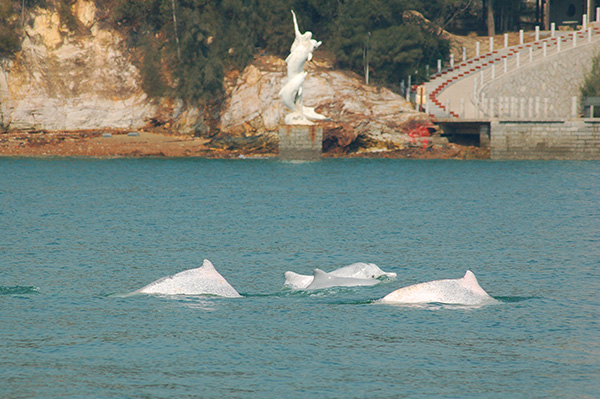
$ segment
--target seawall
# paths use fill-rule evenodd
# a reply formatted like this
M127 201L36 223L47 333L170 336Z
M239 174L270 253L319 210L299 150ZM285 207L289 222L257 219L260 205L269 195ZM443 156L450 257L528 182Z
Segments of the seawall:
M498 160L517 160L540 159L546 160L550 159L563 160L600 160L600 119L577 119L579 120L517 121L501 121L495 120L491 122L490 131L490 158Z

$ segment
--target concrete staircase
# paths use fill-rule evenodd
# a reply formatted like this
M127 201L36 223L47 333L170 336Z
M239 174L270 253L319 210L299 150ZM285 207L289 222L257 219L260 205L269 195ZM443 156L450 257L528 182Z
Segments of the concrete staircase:
M498 106L500 104L486 103L485 94L485 88L492 83L533 64L546 62L554 57L567 56L571 50L581 49L591 43L600 42L600 24L596 23L584 30L565 32L543 32L543 39L536 35L539 40L491 51L472 59L467 60L432 76L429 82L425 83L426 97L425 111L437 119L457 118L474 120L500 116L495 114L510 111L516 106L507 103L504 108L498 108L497 112L490 105ZM537 103L538 116L541 116L541 106ZM531 110L532 104L527 105ZM589 54L590 58L595 54Z

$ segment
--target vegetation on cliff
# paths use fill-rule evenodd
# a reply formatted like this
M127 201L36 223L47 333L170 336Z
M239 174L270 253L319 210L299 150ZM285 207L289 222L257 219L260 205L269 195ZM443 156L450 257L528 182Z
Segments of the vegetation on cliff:
M294 37L290 9L297 11L301 31L311 30L316 39L323 41L322 50L332 55L337 67L364 73L368 63L371 80L380 84L395 86L409 75L424 78L427 67L435 67L437 60L448 58L450 47L449 42L441 37L441 31L404 17L405 11L416 10L442 28L453 26L471 29L478 25L480 29L485 25L484 10L489 1L456 0L196 0L93 0L98 10L97 20L122 32L134 54L141 72L144 91L154 97L178 97L190 102L219 102L223 94L223 78L229 69L245 67L259 50L286 57ZM26 15L36 7L50 8L58 12L62 25L71 31L82 33L76 19L70 11L76 0L5 0L0 3L0 57L8 56L18 50L23 25L32 22ZM509 0L510 4L521 4L523 0ZM467 21L478 21L475 25Z
M18 32L15 26L15 16L11 2L5 1L0 1L0 59L11 55L19 49L19 37Z
M242 68L250 62L258 49L286 57L293 38L293 28L290 10L296 9L301 31L311 30L316 38L324 42L323 48L335 56L337 66L363 72L367 37L372 36L369 47L373 79L383 84L395 84L415 71L425 71L426 65L434 65L437 59L448 57L450 44L435 33L415 24L403 24L402 13L408 9L425 7L419 1L399 0L386 1L376 0L354 0L342 2L330 0L225 0L218 2L199 0L113 0L111 22L127 34L130 45L140 50L143 59L142 68L145 85L150 95L171 94L189 101L216 99L222 94L222 82L225 71L231 68Z
M417 70L424 71L426 65L433 65L437 58L446 58L449 52L448 42L437 35L418 25L402 23L402 14L405 10L414 9L425 11L425 17L432 17L448 3L458 0L437 0L432 2L423 0L348 0L342 2L335 0L95 0L98 20L119 30L125 35L129 47L134 50L142 75L144 90L153 97L166 96L182 98L187 101L203 101L218 100L223 93L223 78L228 69L245 67L260 50L285 57L293 40L293 28L290 9L297 11L301 31L311 30L318 40L323 40L323 49L334 55L338 66L362 73L364 66L365 39L370 36L369 51L371 62L372 79L382 84L395 83ZM0 9L0 56L7 56L17 51L23 24L32 23L27 18L28 12L39 6L56 10L60 16L62 26L77 32L77 22L69 10L74 2L69 0L9 0L2 2Z
M597 54L592 60L592 65L590 70L585 76L584 81L580 89L581 97L600 97L600 54Z

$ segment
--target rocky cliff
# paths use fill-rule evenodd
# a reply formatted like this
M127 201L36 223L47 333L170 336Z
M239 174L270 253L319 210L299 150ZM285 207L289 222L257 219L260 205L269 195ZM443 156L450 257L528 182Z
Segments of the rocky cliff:
M140 88L138 71L131 63L121 37L112 31L99 28L96 19L96 9L92 2L80 0L73 5L73 13L84 28L84 32L73 32L61 25L58 14L44 9L37 9L34 14L29 15L21 50L13 60L3 60L0 76L0 103L1 121L4 128L14 130L76 130L114 128L140 128L156 111L156 105L149 100Z
M29 16L21 51L12 60L2 60L0 67L0 123L3 130L65 131L115 129L148 129L158 126L176 133L242 137L259 136L275 136L285 111L277 95L285 79L285 64L282 59L264 54L256 57L255 62L244 70L229 72L225 82L226 100L222 107L207 118L207 110L200 106L184 107L182 102L165 99L150 99L141 88L140 75L120 33L101 26L93 1L79 0L71 8L81 28L74 32L61 25L57 14L41 8ZM376 150L422 145L433 128L427 117L416 111L400 96L386 89L364 85L359 77L349 73L336 70L316 52L314 61L307 65L308 77L304 84L304 103L330 118L324 125L325 142L330 148L345 150L358 144L365 149ZM208 119L217 121L208 126Z

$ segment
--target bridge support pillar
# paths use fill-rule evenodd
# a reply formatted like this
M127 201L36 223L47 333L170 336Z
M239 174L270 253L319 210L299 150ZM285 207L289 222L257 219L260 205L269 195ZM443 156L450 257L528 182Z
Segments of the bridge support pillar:
M491 128L489 123L487 124L480 124L479 127L479 144L481 148L490 148L490 136Z

